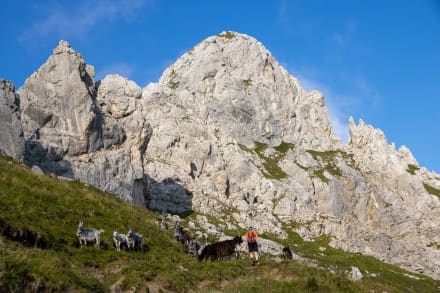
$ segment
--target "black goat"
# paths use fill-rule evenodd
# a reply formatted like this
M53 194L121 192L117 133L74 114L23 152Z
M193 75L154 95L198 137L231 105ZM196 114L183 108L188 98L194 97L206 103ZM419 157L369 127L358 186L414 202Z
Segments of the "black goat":
M292 260L293 258L292 252L289 246L285 246L287 247L284 247L282 251L283 255L283 259L287 261L288 260Z
M237 236L232 239L218 242L208 245L204 248L198 258L199 261L210 259L212 261L216 260L220 260L230 256L234 254L237 255L236 246L243 243L241 236Z

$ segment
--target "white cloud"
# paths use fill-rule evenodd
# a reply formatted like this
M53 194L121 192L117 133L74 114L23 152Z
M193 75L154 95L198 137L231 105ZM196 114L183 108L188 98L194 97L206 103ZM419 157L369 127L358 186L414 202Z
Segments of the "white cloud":
M93 1L81 0L74 7L70 7L49 3L38 6L41 10L48 11L42 18L33 23L33 25L19 36L19 41L26 41L42 37L46 37L54 34L60 37L64 37L81 36L85 34L96 24L104 22L112 22L121 19L125 21L129 21L135 18L138 14L140 9L153 1L151 0L111 0Z

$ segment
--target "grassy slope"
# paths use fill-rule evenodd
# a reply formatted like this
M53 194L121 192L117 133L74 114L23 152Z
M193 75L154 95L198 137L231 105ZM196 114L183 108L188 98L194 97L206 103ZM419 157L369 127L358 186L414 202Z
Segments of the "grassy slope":
M136 288L143 290L151 288L182 292L187 291L214 292L222 291L239 292L368 292L372 290L379 292L437 292L440 282L427 278L417 280L404 276L402 271L395 267L384 264L375 259L328 248L323 254L318 248L326 245L325 241L304 242L293 233L287 241L296 252L318 260L321 266L315 267L297 262L280 263L264 258L259 266L250 267L248 259L215 263L207 262L200 263L182 252L182 247L173 240L171 231L161 231L155 223L156 216L153 212L132 206L79 182L65 182L46 176L32 174L27 167L18 165L0 156L0 231L2 235L0 239L0 291L19 291L35 289L62 291L66 290L104 292L115 284L123 289ZM143 233L147 247L146 252L118 252L112 247L111 236L112 231L126 232L128 226ZM104 228L102 249L92 247L79 248L75 234L79 218L85 221L85 227ZM365 277L363 281L356 283L346 280L344 273L351 265L357 265L363 273L367 268L370 273L378 273L377 277Z

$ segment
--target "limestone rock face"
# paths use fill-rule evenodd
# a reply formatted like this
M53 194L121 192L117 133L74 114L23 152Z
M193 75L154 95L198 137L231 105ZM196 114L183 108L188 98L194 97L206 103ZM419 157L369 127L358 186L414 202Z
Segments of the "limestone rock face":
M18 91L21 101L22 122L27 145L27 155L26 159L33 163L35 160L41 162L41 154L47 155L44 161L52 161L61 159L66 155L74 156L97 150L101 145L96 102L94 98L95 93L94 80L94 69L85 63L81 55L73 50L67 42L61 40L47 61L33 74L26 80L24 85Z
M312 149L326 149L339 147L338 139L332 132L327 111L322 95L316 91L309 93L304 92L297 80L279 65L267 49L255 39L243 34L225 33L208 38L181 57L165 71L157 85L152 85L145 89L146 106L148 110L160 103L170 103L163 109L180 119L198 119L206 129L212 130L217 129L217 136L233 139L242 144L252 146L256 140L273 145L279 144L283 141L296 141Z
M13 83L0 78L0 123L1 127L0 136L0 154L8 156L18 161L22 162L24 158L24 153L25 141L23 135L22 125L20 120L19 103L18 97L15 92L15 88Z
M97 151L70 158L69 160L72 166L72 172L71 176L94 185L103 190L114 194L123 199L139 205L144 205L144 187L147 181L143 168L143 157L152 133L152 129L141 110L140 99L142 90L135 83L117 75L111 75L106 77L101 81L97 82L97 100L100 110L102 125L102 141L104 148Z
M397 151L394 144L388 144L382 131L366 124L361 120L357 126L350 118L350 141L345 150L351 154L359 171L356 176L362 176L366 186L357 192L355 187L354 191L355 197L351 201L353 205L351 228L346 233L346 244L348 249L370 254L396 264L405 266L413 271L421 272L439 278L440 274L440 251L436 247L440 240L439 228L440 218L440 202L438 197L429 193L426 186L439 189L440 183L440 176L418 167L418 163L407 148L403 146Z
M143 169L143 158L152 130L143 113L140 101L142 90L135 83L117 75L110 75L95 84L93 67L85 63L83 57L72 49L67 42L61 41L47 61L25 83L19 90L21 100L22 120L26 141L26 161L32 165L38 165L46 172L69 178L74 178L93 185L105 191L112 193L125 200L144 205L144 187L147 181Z
M167 189L165 184L161 190L160 183L170 177L192 191L192 207L205 211L217 210L223 205L240 209L236 216L243 222L249 221L255 209L265 210L265 216L261 218L271 223L277 222L271 212L274 197L296 188L286 183L267 181L261 172L264 168L254 150L259 146L268 147L268 151L277 152L273 147L288 142L300 149L338 149L341 143L332 132L327 110L322 96L318 91L306 93L295 78L279 65L267 49L261 43L246 35L227 32L207 39L185 54L166 70L157 84L150 84L143 91L144 109L154 130L147 152L146 172L157 181L153 198ZM176 200L175 209L188 197L184 192L174 196ZM251 207L244 198L257 195L255 206ZM285 157L287 150L283 150L279 155ZM162 207L149 205L157 210ZM277 223L276 230L282 233ZM266 226L274 228L273 224Z

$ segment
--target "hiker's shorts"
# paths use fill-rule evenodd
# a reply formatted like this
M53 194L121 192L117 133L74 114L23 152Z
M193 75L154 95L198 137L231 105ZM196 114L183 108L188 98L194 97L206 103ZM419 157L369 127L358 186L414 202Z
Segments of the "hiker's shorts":
M257 242L253 242L255 243L248 243L248 248L249 252L258 252L258 246Z

